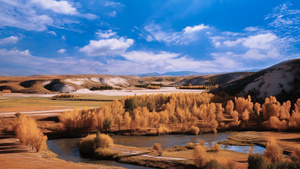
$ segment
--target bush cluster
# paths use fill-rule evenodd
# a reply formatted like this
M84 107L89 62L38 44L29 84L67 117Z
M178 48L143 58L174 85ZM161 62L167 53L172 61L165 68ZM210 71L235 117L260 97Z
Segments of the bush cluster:
M81 139L78 146L79 146L79 151L81 155L86 156L96 156L100 158L106 159L110 158L115 154L112 150L108 149L109 147L113 146L113 142L112 138L107 135L106 135L99 132L95 135L88 135L88 136Z

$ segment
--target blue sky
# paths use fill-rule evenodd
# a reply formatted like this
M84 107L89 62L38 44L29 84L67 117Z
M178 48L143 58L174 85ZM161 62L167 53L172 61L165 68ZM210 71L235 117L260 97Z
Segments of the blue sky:
M300 2L296 0L292 1L274 0L157 0L124 0L114 1L96 0L82 1L64 0L0 0L0 75L70 74L139 74L153 72L194 71L202 73L213 73L261 69L285 60L300 57Z

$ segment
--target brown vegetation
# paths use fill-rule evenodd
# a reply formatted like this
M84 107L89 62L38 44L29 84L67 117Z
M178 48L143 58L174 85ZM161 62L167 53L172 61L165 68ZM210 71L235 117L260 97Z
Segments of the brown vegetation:
M88 135L88 136L81 139L78 146L79 146L79 151L81 155L88 156L92 156L96 155L97 157L105 159L108 157L110 157L115 154L115 153L108 149L106 148L113 146L113 142L112 138L107 135L103 134L102 134L98 132L96 135Z
M295 108L292 115L289 115L291 104L289 101L280 104L275 97L266 98L265 102L261 108L259 103L252 103L250 95L246 98L240 97L235 97L233 102L233 98L226 95L222 97L206 93L197 94L189 93L174 93L170 94L146 95L126 97L121 100L116 100L99 108L93 109L89 109L85 108L82 110L75 109L71 111L61 114L59 118L61 122L61 130L70 133L85 133L95 129L102 131L108 131L112 128L119 130L126 129L135 132L143 132L148 131L154 134L153 128L157 129L157 134L164 134L173 131L195 134L209 132L217 132L217 129L228 129L240 126L245 128L250 125L264 127L267 129L284 130L289 129L297 129L300 124L300 113L299 109L300 101L295 104ZM151 128L151 131L146 129Z
M46 146L47 136L45 136L37 126L37 125L36 121L32 118L27 118L24 114L23 116L22 114L18 116L13 127L16 135L20 142L34 149L39 152L40 151Z
M205 165L209 160L207 156L207 153L204 147L202 146L196 146L194 150L195 164L197 167L201 167L205 166Z
M282 153L283 153L282 149L280 148L275 139L276 138L270 138L268 142L267 141L266 150L264 152L264 156L266 157L269 162L277 162L281 160L283 155Z

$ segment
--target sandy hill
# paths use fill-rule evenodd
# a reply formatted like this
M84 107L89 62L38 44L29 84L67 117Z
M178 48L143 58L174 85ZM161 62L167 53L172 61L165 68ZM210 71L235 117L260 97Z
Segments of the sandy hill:
M6 76L0 77L0 91L7 89L13 92L28 93L40 93L67 92L71 92L75 91L79 89L92 89L90 88L106 85L112 86L114 88L121 88L119 89L127 88L131 88L137 85L152 83L162 83L167 85L174 82L178 81L182 79L181 77L144 77L132 76L110 75L90 75L86 74L84 75L46 75L24 76Z
M283 101L287 99L295 100L296 98L300 96L300 59L294 59L292 60L288 60L270 67L257 72L251 75L239 80L234 81L230 83L224 85L218 89L212 92L217 92L224 91L229 94L234 95L239 95L244 96L249 94L254 97L258 99L262 99L266 97L273 96L277 96L278 100Z
M136 84L139 84L139 77L133 76L123 76L101 75L39 75L35 76L18 76L0 77L0 91L5 89L9 89L13 92L30 93L40 93L63 92L71 92L80 89L85 88L89 89L93 87L98 87L103 85L107 85L111 86L115 88L122 88L129 87Z
M252 72L234 72L230 73L227 73L210 75L198 76L184 78L184 79L178 82L172 84L177 85L189 85L187 84L197 85L216 84L222 85L236 80L241 79L254 73Z

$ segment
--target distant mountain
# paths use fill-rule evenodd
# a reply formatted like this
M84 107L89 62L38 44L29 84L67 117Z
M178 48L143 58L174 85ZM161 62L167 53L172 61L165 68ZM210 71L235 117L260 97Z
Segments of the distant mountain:
M161 74L156 72L149 73L137 75L140 77L147 77L162 76L194 76L203 74L202 75L204 74L202 73L192 71L180 71L176 72L166 72Z
M295 59L291 60L288 60L275 65L257 72L251 75L239 80L234 81L230 83L226 84L219 88L211 92L217 92L224 91L231 95L236 95L245 96L249 94L257 99L263 99L270 96L276 96L279 101L291 100L294 101L300 96L300 59Z

